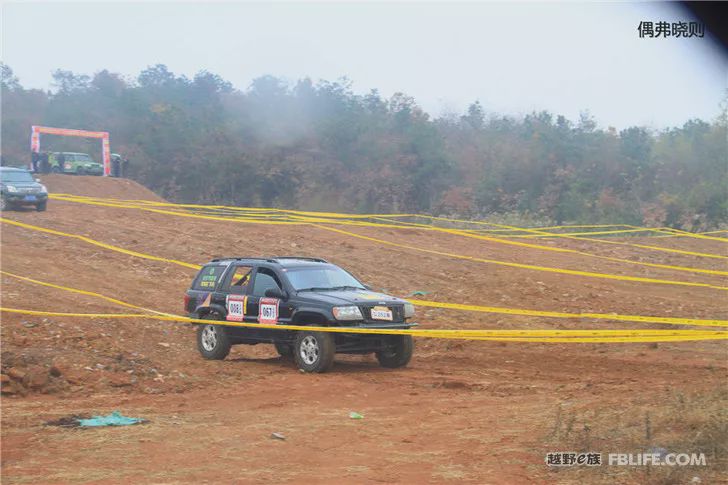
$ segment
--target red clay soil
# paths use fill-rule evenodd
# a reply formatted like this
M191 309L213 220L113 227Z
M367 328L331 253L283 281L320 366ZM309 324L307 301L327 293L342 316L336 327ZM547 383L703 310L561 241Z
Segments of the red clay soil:
M661 344L538 344L418 340L415 357L407 369L383 370L372 357L341 357L328 375L302 374L267 345L236 347L225 362L204 361L196 352L193 327L144 319L82 319L2 315L2 478L4 483L258 483L305 482L314 483L570 483L574 481L644 482L657 476L604 466L580 475L544 466L545 453L552 451L579 451L569 433L555 433L565 412L591 432L587 451L615 452L616 427L637 426L648 412L658 417L675 396L688 400L726 389L726 345L723 341ZM309 226L267 226L203 220L51 200L47 212L21 211L4 213L3 217L89 237L128 249L199 264L215 256L295 254L323 257L347 268L372 285L399 296L425 289L429 300L532 309L713 318L728 318L724 290L606 280L478 263L387 246ZM71 239L2 224L2 270L56 284L96 292L145 307L181 314L182 297L195 271L179 266L132 257ZM722 277L645 267L418 230L356 228L353 232L409 245L498 260L598 272L727 285ZM563 320L419 308L417 321L427 328L666 328L649 324ZM2 276L2 306L51 311L125 313L129 310L109 302ZM52 192L129 199L162 200L132 181L94 177L48 176L43 179ZM641 261L726 270L722 261L583 241L531 241ZM77 414L107 414L114 410L151 421L135 427L82 430L43 426L47 421ZM724 243L691 239L643 239L642 243L725 255ZM650 444L657 445L672 431L655 416ZM709 484L720 472L711 466L690 472ZM625 420L620 426L595 418L614 414ZM364 414L364 420L349 419L350 410ZM593 424L582 423L581 416L595 416ZM271 439L271 433L283 433L285 440Z

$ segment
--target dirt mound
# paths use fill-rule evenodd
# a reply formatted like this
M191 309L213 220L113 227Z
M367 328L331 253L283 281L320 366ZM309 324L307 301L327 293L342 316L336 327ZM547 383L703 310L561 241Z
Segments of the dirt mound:
M62 193L95 197L101 197L137 200L164 201L158 195L136 182L128 179L97 176L82 176L49 174L40 176L41 181L46 185L50 193Z
M408 369L382 370L372 356L338 356L332 374L303 375L269 345L237 346L225 361L205 361L197 354L193 327L146 319L70 318L4 314L1 322L3 413L3 477L9 482L135 482L294 482L310 478L311 463L317 464L315 483L535 482L586 481L543 466L546 452L575 449L634 452L652 446L691 451L694 428L676 437L670 416L714 391L726 388L725 342L645 344L521 344L418 339L414 358ZM559 311L723 318L726 314L725 298L718 290L577 277L482 264L388 246L308 226L273 226L204 220L54 200L46 213L29 210L3 213L4 218L88 237L131 250L192 263L204 263L214 256L296 254L323 257L347 268L376 288L401 297L422 289L435 301ZM158 311L181 313L184 293L195 270L110 251L78 240L2 224L2 270L55 284L99 293ZM411 245L513 262L700 282L715 280L705 276L631 267L583 256L540 251L417 230L354 228L352 232ZM423 328L665 328L652 325L551 319L422 308L416 318ZM80 313L126 313L131 310L90 296L57 290L6 275L2 276L2 302L5 307ZM125 179L53 175L41 177L52 192L125 199L163 200L139 184ZM152 419L154 424L111 435L75 433L41 424L64 416L107 414L113 410ZM616 249L578 240L579 250L659 263L725 269L725 265L686 255L661 254L629 247ZM694 240L650 241L694 251L720 252L722 243ZM604 482L644 482L643 472L604 467ZM690 472L709 484L720 464L713 459L705 469ZM200 455L225 456L227 466L212 468ZM706 413L690 418L702 429L714 429ZM649 414L649 443L631 439L642 432ZM366 416L361 422L349 419L351 410ZM272 432L285 434L286 441L271 439ZM616 479L607 473L631 473ZM618 435L627 426L631 435Z

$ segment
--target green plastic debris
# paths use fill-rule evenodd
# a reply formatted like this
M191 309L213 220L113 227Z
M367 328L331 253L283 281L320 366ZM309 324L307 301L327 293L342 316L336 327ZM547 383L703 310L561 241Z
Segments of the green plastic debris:
M429 294L432 292L427 291L417 290L408 295L407 296L407 297L420 296L424 296Z
M361 414L353 411L349 413L349 417L352 419L362 419L365 417Z
M125 426L139 424L145 422L146 420L139 418L132 418L121 415L117 410L106 416L97 416L87 419L78 419L79 426L84 427L120 426Z

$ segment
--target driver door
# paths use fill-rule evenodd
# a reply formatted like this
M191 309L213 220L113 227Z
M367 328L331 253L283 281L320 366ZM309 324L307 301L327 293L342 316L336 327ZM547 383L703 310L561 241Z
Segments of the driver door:
M292 307L288 302L275 298L269 298L265 297L266 290L274 288L284 291L279 276L272 269L263 267L256 270L253 279L251 290L248 297L246 316L250 317L252 321L268 324L289 324L291 321L292 311ZM273 329L269 332L275 332Z

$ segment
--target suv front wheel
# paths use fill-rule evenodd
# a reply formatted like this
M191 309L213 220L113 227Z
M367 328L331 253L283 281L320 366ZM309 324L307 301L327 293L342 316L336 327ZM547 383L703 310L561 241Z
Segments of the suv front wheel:
M407 365L412 357L414 346L412 336L408 335L395 335L390 337L387 347L383 350L376 352L377 359L382 367L391 368L399 368Z
M197 332L197 343L198 349L203 358L210 360L222 360L226 358L229 353L231 348L231 344L223 325L199 325ZM206 316L202 318L212 320L217 318L210 316Z
M328 371L333 364L335 351L335 342L333 337L330 333L324 332L318 332L302 331L298 333L295 341L293 351L296 364L302 370L306 372L320 373Z

